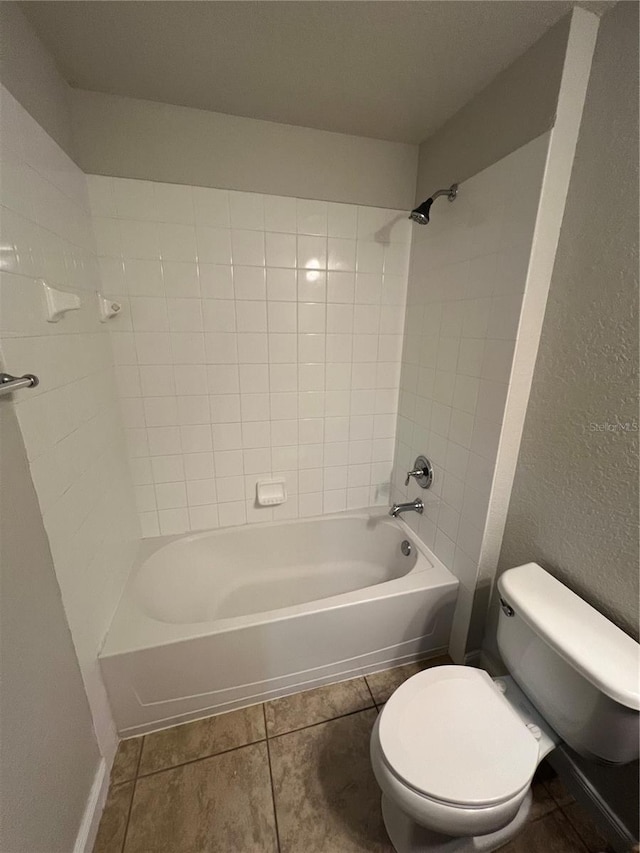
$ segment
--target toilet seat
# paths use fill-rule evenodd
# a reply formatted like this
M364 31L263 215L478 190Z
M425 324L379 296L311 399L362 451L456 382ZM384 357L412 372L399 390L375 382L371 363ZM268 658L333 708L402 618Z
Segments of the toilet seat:
M469 667L446 666L431 668L411 678L399 687L389 700L380 715L378 733L380 750L385 763L397 781L425 800L444 808L501 811L500 806L518 802L527 790L540 759L538 742L496 688L486 672Z

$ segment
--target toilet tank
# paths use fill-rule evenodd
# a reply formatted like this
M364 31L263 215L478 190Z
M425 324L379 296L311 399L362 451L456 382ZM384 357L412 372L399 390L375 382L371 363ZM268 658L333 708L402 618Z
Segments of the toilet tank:
M551 726L568 745L585 757L619 765L634 760L639 756L640 666L640 646L630 637L537 564L530 563L507 571L498 580L501 607L497 636L498 646L504 662L515 680Z

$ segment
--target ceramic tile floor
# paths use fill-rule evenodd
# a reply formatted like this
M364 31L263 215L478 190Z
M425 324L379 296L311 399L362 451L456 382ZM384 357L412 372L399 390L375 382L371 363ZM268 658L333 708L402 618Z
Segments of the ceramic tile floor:
M445 658L438 658L339 683L122 742L114 764L108 798L93 853L394 853L381 820L379 791L369 764L369 736L378 711L399 684L423 668L450 662ZM534 805L529 825L519 837L502 850L509 853L601 853L607 844L558 780L543 766L534 787Z

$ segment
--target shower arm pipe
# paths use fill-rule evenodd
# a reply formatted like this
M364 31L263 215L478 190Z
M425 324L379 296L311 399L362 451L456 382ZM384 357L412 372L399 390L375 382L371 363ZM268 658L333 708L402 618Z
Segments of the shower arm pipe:
M449 201L452 201L456 199L458 188L458 184L454 182L450 187L446 189L442 189L438 190L432 194L431 198L434 200L439 197L445 195L448 197Z

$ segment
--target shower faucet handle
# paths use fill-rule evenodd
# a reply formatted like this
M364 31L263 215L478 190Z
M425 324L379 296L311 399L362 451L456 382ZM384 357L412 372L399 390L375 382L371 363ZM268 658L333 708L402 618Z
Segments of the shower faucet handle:
M411 478L413 477L421 488L426 489L432 485L433 479L433 468L431 462L425 456L421 455L416 458L414 465L414 469L407 472L405 486L408 486Z

